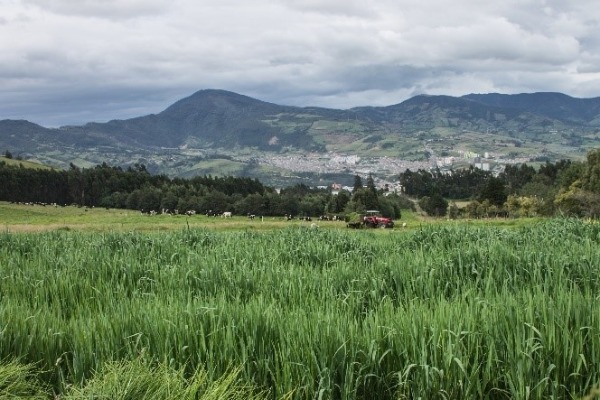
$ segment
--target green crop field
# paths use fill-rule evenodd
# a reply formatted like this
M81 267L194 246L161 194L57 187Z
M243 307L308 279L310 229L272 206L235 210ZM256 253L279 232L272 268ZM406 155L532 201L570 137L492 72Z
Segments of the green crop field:
M317 229L298 222L233 220L120 214L122 210L47 209L3 204L0 208L0 267L0 398L89 399L259 399L579 399L593 392L600 379L600 224L574 220L538 220L509 224L426 222L411 214L408 229L382 230L346 230L341 223ZM15 228L28 225L47 229Z

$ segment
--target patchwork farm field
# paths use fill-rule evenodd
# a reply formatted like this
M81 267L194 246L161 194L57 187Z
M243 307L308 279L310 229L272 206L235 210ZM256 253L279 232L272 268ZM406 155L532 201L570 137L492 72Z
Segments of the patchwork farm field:
M530 221L507 226L459 223L423 223L409 219L409 230L344 230L342 224L312 230L307 225L268 221L256 226L243 219L213 221L165 222L164 228L148 228L148 216L115 217L113 230L108 210L81 210L82 216L67 214L29 216L29 226L53 225L47 229L16 229L24 217L5 204L0 213L0 313L0 397L54 399L418 399L579 399L593 394L600 377L600 225L576 220Z

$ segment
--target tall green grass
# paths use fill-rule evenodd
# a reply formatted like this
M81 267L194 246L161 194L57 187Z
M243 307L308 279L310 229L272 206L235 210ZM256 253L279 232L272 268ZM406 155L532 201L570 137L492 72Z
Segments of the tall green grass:
M0 362L0 399L30 399L32 400L49 398L47 389L41 381L37 379L35 366L30 364L23 364L11 359L11 361Z
M222 232L190 230L162 234L57 232L31 235L0 234L0 359L17 357L24 363L36 365L39 380L65 396L76 388L97 387L122 374L122 364L143 360L161 367L149 370L160 387L172 387L171 378L189 387L201 370L203 382L220 382L236 367L235 388L251 388L256 394L267 393L268 398L378 399L449 398L497 399L580 398L600 379L600 225L573 220L556 220L525 227L506 229L481 226L453 225L426 226L411 232L341 231L297 228L268 232Z

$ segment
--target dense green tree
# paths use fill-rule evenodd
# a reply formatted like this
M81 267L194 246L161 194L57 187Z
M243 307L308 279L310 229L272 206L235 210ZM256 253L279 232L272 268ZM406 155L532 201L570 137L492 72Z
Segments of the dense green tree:
M456 199L466 199L475 197L488 178L492 176L490 172L472 167L464 169L452 170L447 173L443 173L437 168L431 172L420 169L415 172L407 170L400 175L400 181L404 188L405 193L410 196L420 197L427 196L431 197L433 194L438 193L445 197Z
M231 209L231 205L229 201L230 197L223 193L217 190L211 190L201 198L199 208L204 212L210 212L220 214Z
M139 191L138 208L146 212L153 211L157 212L160 210L161 198L161 194L159 190L151 186L147 186Z
M299 214L300 210L299 197L292 194L282 193L281 196L281 202L280 209L284 212L277 215L291 215L295 216Z
M381 196L379 199L379 203L378 208L381 214L381 215L395 219L401 218L401 210L396 202L394 200L396 199L389 197Z
M236 213L244 215L248 214L259 215L263 215L267 214L267 210L265 206L265 200L261 194L250 194L242 199L241 201L235 204L235 209Z
M373 176L370 172L369 174L366 182L366 189L367 189L372 192L372 194L376 196L377 194L377 188L376 188Z
M360 214L364 214L366 210L365 205L359 202L355 202L354 200L350 200L346 205L344 212L346 214L355 213Z
M400 174L400 182L402 185L406 194L412 196L420 197L432 195L437 189L431 173L422 169L420 169L414 172L407 169L404 173Z
M352 203L363 205L359 209L368 210L379 210L379 201L377 193L372 191L368 188L362 188L358 190L352 192Z
M81 205L85 205L85 178L83 173L81 169L80 169L72 163L70 165L70 170L68 171L68 175L69 193L75 203Z
M298 198L308 195L308 194L316 192L316 190L312 189L307 185L303 184L296 184L296 185L282 189L281 188L280 194L282 195L286 195L295 196Z
M299 211L301 216L307 216L309 217L323 215L325 208L325 202L326 198L321 195L308 195L301 199L299 205L300 209Z
M337 214L343 213L347 205L351 198L351 194L346 190L340 190L337 195L331 196L327 206L326 213Z
M363 188L363 185L361 177L359 175L355 175L354 177L353 192L354 193L359 190Z
M127 208L127 193L118 192L115 192L110 196L110 200L103 206L107 207L111 207L123 209L123 208Z
M131 192L127 197L126 204L126 208L130 209L139 210L141 209L139 203L140 205L140 191L139 189Z
M561 188L567 189L578 182L580 186L580 184L586 167L586 164L582 162L573 162L566 168L560 171L558 175L556 184Z
M559 211L563 214L571 216L594 218L600 217L600 194L572 186L569 190L561 191L556 198L555 203Z
M336 197L337 205L338 210L342 211L344 207L351 198L351 194L349 191L345 190L340 190L337 195Z
M441 194L446 197L454 199L469 199L475 197L490 176L492 176L491 172L470 166L469 168L455 170L444 176L443 186L441 189Z
M189 195L179 199L177 207L179 213L185 213L189 211L201 212L200 203L199 197L195 195Z
M282 197L276 192L266 192L263 196L263 203L266 209L265 215L281 216L287 213L283 205Z
M160 208L161 206L161 210L168 210L172 212L176 209L177 209L178 203L178 198L176 194L172 191L169 190L164 194L162 198Z
M481 202L487 200L492 204L499 206L503 205L507 198L507 194L505 186L505 183L503 179L490 176L487 180L485 184L478 195L478 200Z
M582 181L582 189L591 192L600 194L600 149L596 149L590 151L587 155L587 161L583 172Z
M475 201L470 202L465 206L464 211L464 212L468 218L479 218L483 217L483 208L480 202L475 200Z
M419 200L419 205L428 215L440 217L446 215L448 207L448 201L443 198L440 193L434 193L431 197L427 196L423 197Z
M558 177L561 172L570 167L571 163L571 160L561 160L553 164L547 161L546 163L541 165L537 175L541 175L547 177L550 184L554 184L557 180Z
M512 194L517 192L521 187L532 180L536 173L536 169L526 164L521 164L519 165L506 165L504 171L500 174L499 178L504 181L508 194Z
M448 217L451 219L457 219L460 215L460 210L456 202L451 202L448 208Z
M539 203L540 203L536 211L539 215L550 216L554 214L555 210L555 206L554 202L558 189L553 183L548 175L544 174L537 174L530 182L526 184L520 189L518 194L523 197L527 197L536 198Z

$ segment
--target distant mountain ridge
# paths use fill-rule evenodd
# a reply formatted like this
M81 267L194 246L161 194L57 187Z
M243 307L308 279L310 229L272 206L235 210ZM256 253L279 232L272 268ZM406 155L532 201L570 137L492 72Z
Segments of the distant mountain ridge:
M124 120L113 120L106 123L89 123L83 126L68 128L69 133L116 139L127 144L137 146L153 146L176 147L191 143L207 147L232 146L250 147L254 146L277 149L284 145L297 145L312 147L300 137L304 133L302 130L294 131L296 135L290 143L283 137L278 137L279 145L267 144L273 137L282 134L281 130L266 122L276 115L314 112L315 108L307 109L273 104L228 91L207 89L199 91L188 97L178 101L160 113ZM344 111L328 111L328 114L344 115Z
M484 104L504 108L512 108L520 110L543 115L550 118L555 118L565 122L571 122L585 124L599 125L598 117L600 114L600 97L584 99L580 98L574 98L561 93L551 92L543 93L527 93L512 95L494 93L490 94L472 94L462 97Z
M109 145L119 143L149 147L158 146L175 147L183 145L190 137L200 139L208 147L220 145L259 146L276 150L286 144L312 147L307 141L297 140L308 131L304 122L324 119L340 121L352 119L377 130L373 124L415 126L419 129L446 125L436 119L436 111L444 111L446 118L458 118L457 124L472 125L473 121L485 121L491 124L500 125L494 115L503 114L502 121L522 118L525 112L567 124L600 126L600 97L587 99L574 98L560 93L539 93L508 95L504 94L471 94L460 97L437 95L419 95L398 104L382 107L357 107L347 110L341 110L311 107L282 106L224 90L205 89L178 101L159 113L123 120L114 120L104 123L89 123L82 126L71 126L55 129L42 127L27 121L5 120L0 121L0 143L6 142L5 136L9 133L27 138L49 136L48 139L75 145L81 143ZM267 122L274 116L287 114L289 120L302 113L297 128L290 132ZM265 144L276 135L281 135L279 146ZM293 140L284 140L288 133L295 134Z
M27 121L0 120L0 150L6 149L16 154L37 158L56 165L67 165L74 159L93 162L103 159L122 164L132 162L130 155L161 154L168 149L175 151L193 148L207 150L223 149L230 151L253 149L260 152L305 151L323 153L330 151L367 156L420 157L418 150L431 140L444 141L448 145L439 149L448 154L469 146L458 139L479 135L490 149L512 141L519 147L524 144L553 158L570 157L598 145L600 126L600 97L585 99L571 97L561 93L499 94L471 94L460 97L437 95L419 95L397 104L383 107L357 107L345 110L277 105L225 90L205 89L179 100L161 112L129 119L57 128L45 128ZM176 174L166 164L161 172ZM478 140L469 139L476 151Z

